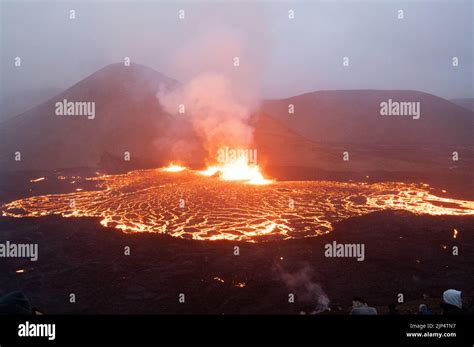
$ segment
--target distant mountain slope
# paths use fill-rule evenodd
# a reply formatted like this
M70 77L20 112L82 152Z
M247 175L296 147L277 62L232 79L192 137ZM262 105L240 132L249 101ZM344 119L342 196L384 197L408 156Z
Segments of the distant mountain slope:
M251 121L254 127L254 146L258 151L258 162L264 166L280 167L278 174L286 175L285 167L312 172L316 168L331 171L353 171L364 172L373 170L416 171L437 170L439 165L447 168L454 164L448 160L452 145L473 145L474 113L450 102L426 93L407 91L361 91L346 91L315 92L280 100L265 101ZM136 64L126 67L121 64L112 64L87 77L53 98L0 124L0 170L47 170L84 167L123 170L159 166L172 161L181 161L189 165L202 165L206 160L206 155L187 117L172 116L163 110L156 95L160 88L174 89L179 83L150 68ZM421 118L417 120L404 116L379 116L380 102L390 99L397 101L421 101ZM95 119L89 119L85 116L60 116L55 114L55 102L70 101L96 102ZM460 153L463 159L457 165L469 166L469 149ZM419 148L442 148L436 157ZM342 153L347 150L351 152L351 161L342 161ZM287 111L290 103L295 106L295 114L289 115ZM15 152L21 152L21 161L14 161ZM130 161L124 161L124 152L130 152ZM387 153L395 147L395 153Z
M311 140L324 143L336 143L380 145L411 145L415 144L454 145L474 145L474 116L473 112L433 95L416 91L349 90L347 91L322 91L304 94L281 100L268 100L263 103L262 110L274 117L287 127L296 131ZM390 99L397 101L420 101L421 115L419 120L408 116L380 116L380 103ZM295 114L288 114L288 104L294 105Z
M131 167L148 163L157 163L160 158L154 143L170 120L170 116L163 112L155 95L160 87L172 88L177 82L149 68L136 64L126 67L121 64L114 64L105 67L48 101L22 114L12 118L0 124L0 166L9 169L48 169L78 167L97 167L103 158L114 157L123 162L124 152L131 152ZM80 101L95 102L96 112L95 119L89 119L85 116L59 116L55 114L55 103L65 100L76 102ZM22 152L22 162L17 162L12 159L16 151Z
M273 165L286 166L314 167L314 163L318 160L325 161L329 160L333 157L325 149L290 129L282 125L282 123L267 114L262 113L258 115L258 120L254 123L255 129L254 138L255 146L258 151L258 160L265 165L269 164Z
M464 98L460 99L451 99L450 101L460 106L470 110L473 111L474 111L474 98Z
M356 174L352 177L361 177L373 172L423 173L427 175L447 173L449 165L453 165L446 155L440 157L436 150L415 148L409 149L389 149L383 146L369 150L363 147L346 145L333 145L314 142L283 125L280 121L264 113L260 113L255 123L254 146L257 150L258 163L264 168L265 172L280 179L335 179L335 177L349 177L343 175L335 176L334 173ZM462 151L463 162L458 164L460 168L472 170L472 154L467 162ZM343 161L343 151L350 151L350 160Z

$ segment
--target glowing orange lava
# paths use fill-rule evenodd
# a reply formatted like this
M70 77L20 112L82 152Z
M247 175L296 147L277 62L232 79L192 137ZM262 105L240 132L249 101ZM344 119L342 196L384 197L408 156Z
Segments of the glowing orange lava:
M251 175L249 181L242 180L247 170L229 173L222 169L212 170L203 175L175 164L164 169L138 170L124 174L96 176L87 178L73 177L80 182L88 181L88 185L79 187L71 184L71 192L32 196L8 202L0 207L0 215L18 218L57 215L67 218L98 217L101 225L129 232L156 232L182 238L200 240L226 240L256 242L318 236L332 231L334 223L349 218L383 210L403 210L419 215L431 215L474 216L474 201L461 200L434 195L434 190L427 185L396 182L374 183L323 181L286 181L263 185L241 184L250 181L256 182ZM458 228L450 236L458 239L462 230ZM212 176L212 171L221 177L206 177L202 175ZM257 182L264 176L256 175ZM61 179L48 176L47 180Z
M185 167L171 163L170 165L161 169L162 171L169 172L180 172L186 170L186 167Z
M200 171L201 174L207 176L219 175L220 178L227 181L241 181L249 184L260 185L270 184L274 180L266 179L262 174L259 166L254 164L249 164L244 160L240 160L233 163L226 164L220 165L209 166L206 170Z

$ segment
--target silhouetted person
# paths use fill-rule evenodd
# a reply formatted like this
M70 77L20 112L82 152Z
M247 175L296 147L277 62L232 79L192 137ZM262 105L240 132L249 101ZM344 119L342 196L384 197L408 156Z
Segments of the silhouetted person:
M443 294L443 301L441 305L444 315L450 315L463 314L462 292L454 289L447 289Z
M420 304L419 306L418 313L416 314L421 315L432 315L432 311L430 310L426 304Z
M364 299L360 297L355 297L352 301L352 309L350 313L352 315L377 315L377 310L373 307L369 307Z

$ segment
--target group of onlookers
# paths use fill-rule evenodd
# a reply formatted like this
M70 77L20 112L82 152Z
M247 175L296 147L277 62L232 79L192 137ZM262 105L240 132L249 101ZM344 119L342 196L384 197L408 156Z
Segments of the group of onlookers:
M467 313L468 309L463 303L462 292L454 289L449 289L444 292L442 297L441 308L444 315L460 314ZM360 297L355 297L352 301L352 308L350 312L351 315L377 315L377 311L374 307L370 307L364 299ZM420 304L417 313L419 315L429 315L433 314L432 310L425 304ZM390 304L388 307L389 311L388 314L394 315L399 314L395 304Z
M0 314L41 314L37 309L31 306L27 297L20 291L16 291L0 297ZM441 307L443 314L447 315L468 313L472 313L472 300L469 307L466 307L463 303L463 299L462 292L454 289L448 289L443 293L442 298ZM352 301L352 308L350 312L351 315L377 315L377 311L374 307L370 307L364 299L360 297L355 297ZM427 304L420 304L417 313L419 315L430 315L434 313L432 311ZM390 304L388 313L394 315L399 314L395 304Z

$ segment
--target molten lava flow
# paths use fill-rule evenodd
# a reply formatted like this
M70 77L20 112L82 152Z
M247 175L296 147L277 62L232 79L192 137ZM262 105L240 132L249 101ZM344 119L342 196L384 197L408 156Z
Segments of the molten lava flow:
M18 218L57 215L67 218L88 217L99 218L101 225L129 232L156 232L182 238L200 240L224 240L256 242L317 236L332 232L334 224L345 219L383 210L407 211L416 215L447 216L474 216L474 201L461 200L433 195L434 189L424 185L396 182L372 183L323 181L277 182L260 186L204 177L187 169L181 173L170 173L160 169L131 171L125 174L95 176L82 179L75 175L79 183L87 181L89 185L78 187L71 183L70 192L32 196L12 201L0 206L0 216ZM461 239L462 228L448 230L448 238ZM229 177L243 179L238 171ZM226 171L225 167L214 172L223 175ZM295 204L289 205L289 199L294 200ZM186 201L183 206L180 199ZM66 182L73 178L68 176Z
M272 180L266 179L261 172L259 166L253 164L249 164L244 160L240 160L233 163L216 166L210 166L205 170L199 172L202 174L208 176L212 176L218 174L221 179L228 181L240 181L251 184L259 185L263 185L272 183Z
M176 165L172 163L170 163L170 165L161 169L162 171L169 172L178 172L183 171L187 168L179 165Z

